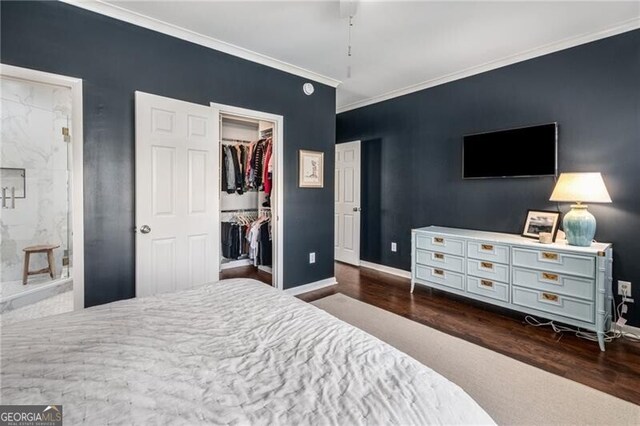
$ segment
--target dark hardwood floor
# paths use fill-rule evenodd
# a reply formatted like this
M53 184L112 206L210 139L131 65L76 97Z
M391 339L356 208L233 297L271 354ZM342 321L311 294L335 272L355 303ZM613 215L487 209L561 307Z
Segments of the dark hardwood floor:
M640 344L621 339L607 344L606 352L600 352L597 343L578 338L571 334L557 334L547 327L534 327L525 323L523 315L510 311L471 301L449 294L419 286L411 295L409 280L372 270L336 263L336 276L339 284L330 288L303 294L298 297L306 301L313 301L335 293L340 293L394 313L548 371L640 405Z

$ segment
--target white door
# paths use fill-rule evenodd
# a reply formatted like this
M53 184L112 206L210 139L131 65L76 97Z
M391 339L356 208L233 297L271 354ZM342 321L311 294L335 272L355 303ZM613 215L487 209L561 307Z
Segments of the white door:
M217 138L219 127L214 108L143 93L136 91L136 297L179 290L218 280L219 272L219 244L218 173L219 155Z
M360 140L336 145L335 197L335 260L356 265L360 265L360 223L361 217L360 194L361 150Z

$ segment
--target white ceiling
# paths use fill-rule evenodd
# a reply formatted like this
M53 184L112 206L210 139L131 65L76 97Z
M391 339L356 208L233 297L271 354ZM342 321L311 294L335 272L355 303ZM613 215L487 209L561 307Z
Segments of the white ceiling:
M337 90L337 108L343 110L370 103L420 88L472 74L631 29L640 27L640 1L544 2L459 2L362 2L358 6L352 31L353 57L347 58L348 20L340 17L339 1L299 1L295 2L247 1L108 1L121 8L246 49L342 82ZM351 77L347 77L347 68L351 65Z

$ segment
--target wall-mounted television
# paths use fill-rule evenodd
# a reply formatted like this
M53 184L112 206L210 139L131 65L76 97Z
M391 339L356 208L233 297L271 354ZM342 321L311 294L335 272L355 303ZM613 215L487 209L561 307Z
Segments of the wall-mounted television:
M509 129L468 135L463 137L463 156L462 173L464 179L501 178L516 177L557 176L557 143L558 127L556 122L547 124Z

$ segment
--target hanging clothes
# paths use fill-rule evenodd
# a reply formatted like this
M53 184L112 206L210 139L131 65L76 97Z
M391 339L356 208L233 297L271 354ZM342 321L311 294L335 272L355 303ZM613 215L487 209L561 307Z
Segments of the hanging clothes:
M267 266L272 266L272 247L271 224L270 218L263 217L253 222L248 229L246 236L249 245L248 256L253 262L254 266L262 265Z
M263 183L264 191L267 196L270 196L272 185L272 172L273 150L273 144L271 139L268 139L266 143L267 145L264 158L263 171Z
M240 243L238 227L238 223L228 222L222 222L221 231L221 242L222 256L228 259L237 259L240 255Z
M224 160L223 163L223 172L226 176L226 188L223 188L223 190L230 194L234 193L236 190L236 176L235 167L232 152L229 145L223 145Z
M270 232L270 220L261 224L259 230L259 265L270 266L272 265L272 244Z
M250 187L258 190L262 189L262 177L264 156L265 146L265 140L262 139L257 142L253 152L251 164L252 171L251 178Z

